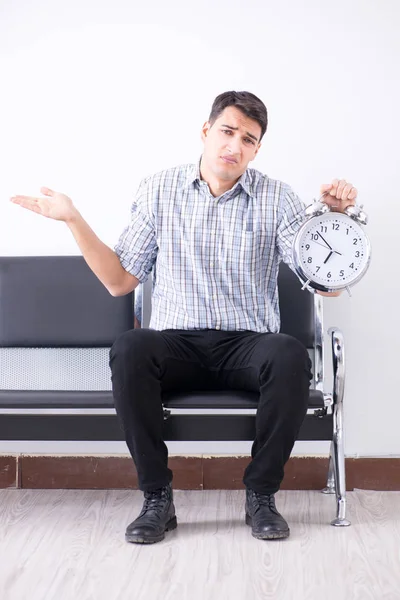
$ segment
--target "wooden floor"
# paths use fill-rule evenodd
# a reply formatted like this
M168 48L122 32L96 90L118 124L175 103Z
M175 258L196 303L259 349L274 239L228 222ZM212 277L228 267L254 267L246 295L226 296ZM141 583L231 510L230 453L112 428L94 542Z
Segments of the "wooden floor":
M400 600L400 492L355 491L348 494L348 514L353 526L346 528L334 528L328 524L334 515L334 496L326 496L314 491L281 491L276 495L277 507L292 527L290 539L278 541L260 541L251 537L251 530L244 522L244 491L173 491L179 527L168 534L163 542L146 546L125 543L125 526L139 514L144 495L139 491L10 490L0 490L0 600L7 600L226 600L256 600L260 599L289 600Z

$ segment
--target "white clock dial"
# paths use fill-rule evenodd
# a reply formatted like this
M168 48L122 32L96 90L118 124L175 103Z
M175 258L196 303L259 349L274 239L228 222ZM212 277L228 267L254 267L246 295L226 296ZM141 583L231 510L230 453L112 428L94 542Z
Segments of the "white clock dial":
M340 289L352 284L363 276L368 266L370 254L370 248L368 239L360 225L345 214L334 212L329 212L320 216L312 218L303 225L296 238L295 249L297 266L302 275L319 285L332 289Z

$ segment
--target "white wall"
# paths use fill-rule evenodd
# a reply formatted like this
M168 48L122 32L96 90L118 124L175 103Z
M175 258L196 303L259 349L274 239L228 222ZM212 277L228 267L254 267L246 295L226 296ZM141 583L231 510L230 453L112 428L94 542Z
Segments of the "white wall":
M253 166L292 185L307 203L318 193L320 184L340 176L354 182L370 219L368 229L374 255L368 275L354 289L352 298L326 299L326 325L337 324L345 333L348 375L345 401L346 455L375 456L400 455L398 386L399 284L397 227L400 219L398 179L395 172L398 161L400 87L399 83L400 5L393 0L339 0L328 5L314 0L258 0L192 3L182 0L139 3L122 0L98 3L93 0L53 1L2 0L0 8L0 255L80 254L66 225L45 219L9 203L12 194L37 194L42 184L67 193L102 240L112 247L128 220L131 200L140 178L163 168L196 160L201 153L200 128L216 95L229 89L252 91L263 99L269 109L270 123L262 151ZM125 444L20 444L0 443L0 450L126 452ZM171 451L219 451L221 444L170 444ZM296 444L295 453L326 451L327 444ZM224 451L238 452L250 445L232 444L223 446Z

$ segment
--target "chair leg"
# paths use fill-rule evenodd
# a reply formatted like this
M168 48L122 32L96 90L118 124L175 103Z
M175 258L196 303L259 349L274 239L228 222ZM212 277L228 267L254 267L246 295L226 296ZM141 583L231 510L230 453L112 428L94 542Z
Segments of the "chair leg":
M336 518L330 524L334 526L343 527L351 525L351 522L345 518L346 510L346 497L345 464L342 419L343 421L342 405L335 405L334 408L333 420L334 424L333 430L332 451L331 456L332 460L337 507L337 511Z
M327 486L321 490L321 493L328 494L335 494L336 490L335 489L335 483L333 465L333 441L331 441L330 449L329 462L327 481Z

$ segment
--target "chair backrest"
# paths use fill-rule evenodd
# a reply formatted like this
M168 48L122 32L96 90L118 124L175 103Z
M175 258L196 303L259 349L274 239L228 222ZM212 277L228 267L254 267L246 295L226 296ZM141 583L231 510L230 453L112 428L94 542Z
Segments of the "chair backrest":
M285 263L281 263L279 271L278 282L279 301L281 320L281 327L280 331L293 336L300 340L307 348L314 348L315 342L315 319L314 296L307 291L303 291L298 278ZM138 288L135 307L136 315L142 323L143 327L148 328L151 315L151 300L153 283L151 274L147 281Z
M285 263L281 262L279 270L278 281L279 304L280 308L281 324L280 331L297 338L308 348L313 348L315 343L315 325L314 296L307 291L302 291L299 279Z
M82 256L31 256L27 257L0 257L0 347L110 347L118 335L133 327L133 294L114 298L92 272Z
M109 349L120 334L134 327L133 304L133 293L120 297L112 297L89 267L82 256L29 256L25 257L0 257L0 390L41 390L110 391Z

